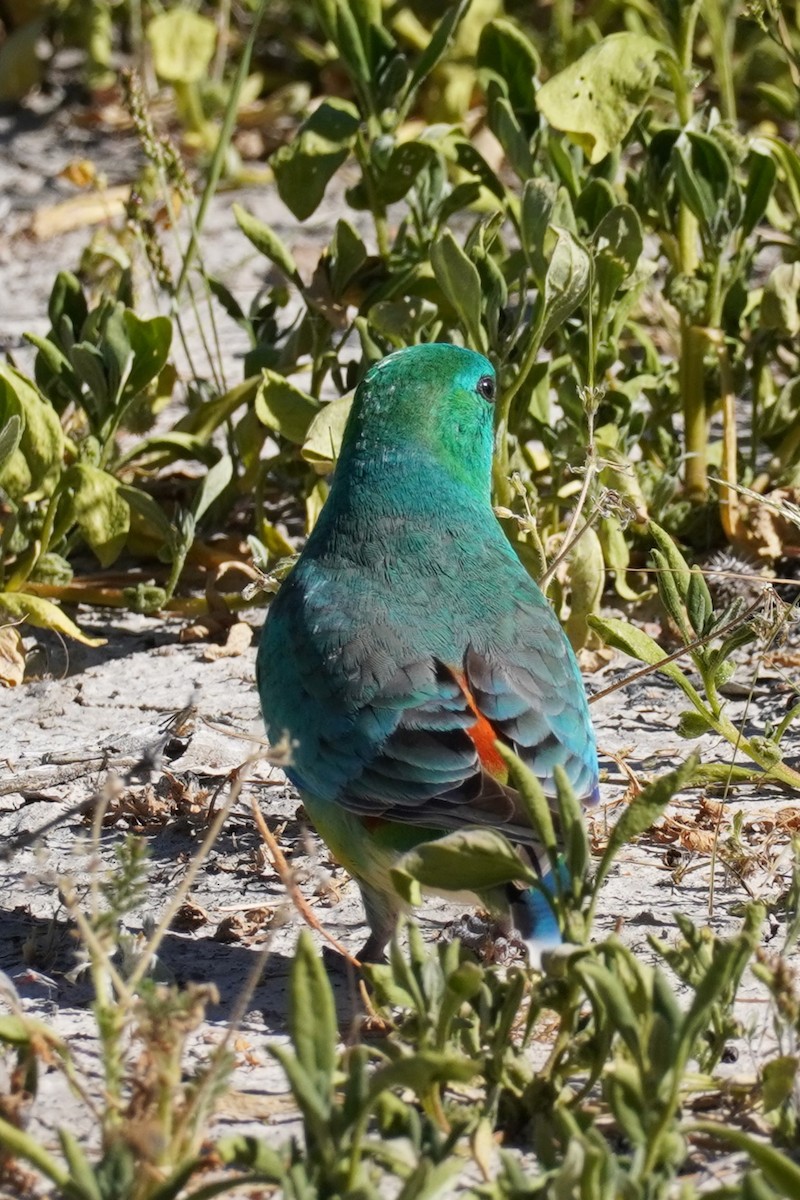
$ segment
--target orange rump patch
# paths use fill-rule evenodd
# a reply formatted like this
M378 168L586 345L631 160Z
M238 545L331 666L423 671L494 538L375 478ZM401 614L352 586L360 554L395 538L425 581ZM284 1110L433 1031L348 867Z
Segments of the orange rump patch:
M476 748L480 763L490 775L501 783L508 782L508 769L496 746L497 734L487 717L480 712L462 673L453 670L454 677L461 688L469 706L477 720L466 731Z

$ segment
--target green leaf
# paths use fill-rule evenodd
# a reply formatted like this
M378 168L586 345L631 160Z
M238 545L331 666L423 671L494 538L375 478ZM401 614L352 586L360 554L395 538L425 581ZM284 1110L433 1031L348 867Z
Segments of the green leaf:
M295 444L302 445L308 435L312 420L321 411L319 402L280 374L265 368L255 396L255 412L260 422Z
M469 7L471 0L461 0L448 8L435 28L427 45L417 61L411 74L402 104L407 106L421 83L427 79L445 52L450 41Z
M545 242L552 217L557 195L556 185L550 179L530 179L525 182L523 190L520 213L521 235L523 250L531 265L538 285L542 289L547 269L547 261L545 253Z
M542 341L546 340L550 333L559 328L586 295L589 283L591 265L589 256L571 232L567 229L551 226L556 235L556 242L546 271L543 299L543 320Z
M151 19L146 28L146 35L150 45L156 72L160 78L172 83L187 84L198 84L206 78L216 45L217 29L214 21L195 12L189 8L181 6L159 14Z
M598 163L622 143L651 90L658 74L657 59L662 47L656 40L642 34L623 32L610 35L588 50L575 62L548 80L539 90L536 99L538 109L552 127L566 133L581 146L592 164Z
M688 740L702 736L713 731L713 727L705 716L695 709L680 712L677 730L678 735Z
M667 657L661 647L649 635L622 619L590 616L588 620L589 625L599 633L607 644L626 653L644 663L657 667L681 686L687 682L675 662L666 663L662 661Z
M589 634L588 617L598 609L605 584L605 564L600 539L594 529L590 528L584 531L569 552L567 568L567 583L570 590L570 611L565 626L565 631L574 650L579 650L586 644Z
M62 321L66 318L74 340L78 340L82 334L82 330L88 314L88 307L81 283L72 272L61 271L57 274L48 302L48 314L53 331L58 331L62 326Z
M743 238L749 237L764 214L773 189L777 173L775 161L769 155L754 151L749 156L749 167L745 193L744 207L741 223Z
M711 595L700 567L694 566L691 570L686 604L687 612L692 628L699 638L708 632L710 626L713 622L713 603Z
M666 773L645 787L641 793L632 800L612 830L611 834L597 870L595 881L595 891L607 875L615 858L624 845L650 828L658 818L674 795L691 782L700 760L698 755L693 754L675 770Z
M261 1138L238 1134L223 1138L216 1143L215 1149L220 1159L225 1165L250 1169L273 1179L278 1182L283 1179L285 1171L284 1163L280 1155Z
M431 264L437 281L446 298L458 314L473 348L482 351L487 349L486 335L481 322L481 311L482 289L480 276L476 267L456 241L450 230L446 229L433 244L430 251Z
M762 1095L764 1112L768 1114L780 1108L792 1095L800 1067L800 1059L795 1055L781 1055L764 1063L761 1073Z
M526 811L530 825L540 843L547 853L552 866L557 866L558 846L550 803L544 792L541 782L531 769L506 745L498 740L496 748L507 765L511 785L517 789Z
M136 396L158 377L167 362L172 340L172 322L168 316L158 316L148 319L141 319L131 309L125 309L123 316L124 324L133 359L123 393L127 397Z
M330 245L330 265L331 289L334 299L340 299L354 276L367 260L367 250L362 240L351 224L341 218L336 225Z
M774 330L785 336L795 337L800 331L800 262L795 261L790 263L781 263L772 270L763 289L760 311L760 323L762 328Z
M701 1132L708 1136L716 1138L742 1152L760 1169L767 1180L786 1200L795 1200L800 1194L800 1167L787 1156L768 1143L759 1140L734 1128L709 1121L691 1122L688 1130Z
M194 499L191 512L195 522L199 522L211 505L218 499L233 477L233 461L230 455L225 455L207 472Z
M313 418L309 426L301 452L303 458L312 465L319 474L326 474L332 469L339 455L345 428L352 407L353 397L352 393L337 400L326 403Z
M691 574L687 563L670 535L655 522L651 520L648 526L648 530L669 565L674 582L683 601L686 601L691 580Z
M481 892L512 881L526 881L532 883L539 878L529 867L524 864L506 838L492 829L469 829L456 831L422 844L405 854L391 871L392 879L399 892L414 904L419 891L410 882L438 890Z
M481 1072L480 1060L449 1051L425 1048L418 1050L407 1057L380 1067L374 1073L370 1081L370 1095L372 1102L382 1092L399 1088L407 1088L413 1091L420 1097L424 1097L435 1083L468 1082Z
M732 183L732 170L729 160L717 141L708 135L684 130L675 142L672 152L672 160L677 184L681 195L690 209L704 227L708 236L714 235L725 212Z
M106 645L106 639L92 637L83 633L66 615L58 605L49 600L19 592L2 592L0 596L0 613L10 619L29 623L35 627L53 630L89 646Z
M358 110L352 103L337 97L322 102L301 127L295 139L275 152L270 160L280 197L298 220L305 220L316 210L332 177L346 159L354 142L360 122Z
M33 493L48 494L60 473L64 450L64 436L58 416L52 406L23 374L7 364L0 363L0 424L13 430L19 421L19 445L7 453L10 467L18 449L24 458L29 478L25 491ZM9 433L9 446L14 435Z
M371 326L380 334L386 337L398 348L416 344L420 339L420 334L434 322L438 313L436 305L422 297L416 296L409 296L391 300L379 301L369 309L368 318Z
M643 252L643 231L638 215L630 205L624 204L616 206L601 219L593 236L595 272L601 311L606 311L615 293L622 283L632 275Z
M292 1041L298 1061L314 1080L322 1093L327 1093L332 1086L338 1036L335 1005L332 990L324 967L308 930L301 929L292 964L290 980L289 1022Z
M139 488L124 484L118 484L118 492L132 510L138 513L164 540L166 544L170 543L176 531L163 509L153 497Z
M293 256L280 237L267 225L256 218L238 204L234 202L233 213L239 227L255 248L281 270L285 276L301 288L302 282Z
M396 146L392 151L385 168L380 177L378 190L381 202L385 204L395 203L405 197L421 172L437 157L434 147L427 143L416 141L409 141Z
M15 413L6 417L0 433L0 480L2 476L2 469L5 463L18 448L21 441L23 427L21 417Z
M536 112L535 85L534 81L539 69L538 55L533 45L518 26L507 18L499 17L488 22L482 29L477 53L476 64L478 68L490 71L504 89L512 108L518 115Z
M126 540L130 523L130 512L127 502L120 493L117 480L107 472L85 463L78 463L69 468L64 477L64 486L71 491L71 512L84 537L103 567L109 566L118 556Z

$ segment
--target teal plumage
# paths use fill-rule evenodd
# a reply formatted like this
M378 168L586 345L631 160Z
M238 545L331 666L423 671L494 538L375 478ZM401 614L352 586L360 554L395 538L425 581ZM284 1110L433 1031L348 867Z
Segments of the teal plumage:
M494 826L537 858L537 848L493 740L511 745L553 795L553 768L563 765L580 798L590 804L597 796L596 752L583 686L573 653L552 610L521 564L492 512L490 491L495 373L487 358L461 348L434 343L397 352L370 369L356 392L329 498L299 560L270 607L259 648L257 678L268 736L273 743L288 735L292 746L289 774L321 836L360 885L372 933L361 957L380 957L402 907L388 875L397 856L421 842L465 826ZM492 908L510 913L520 933L531 942L558 940L550 911L532 891L509 890L480 898Z

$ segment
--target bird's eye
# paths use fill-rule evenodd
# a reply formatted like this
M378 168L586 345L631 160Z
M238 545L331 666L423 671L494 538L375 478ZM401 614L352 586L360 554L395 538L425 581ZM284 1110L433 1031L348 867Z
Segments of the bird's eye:
M490 402L494 401L495 395L495 381L493 377L487 375L480 378L477 385L477 392L486 400Z

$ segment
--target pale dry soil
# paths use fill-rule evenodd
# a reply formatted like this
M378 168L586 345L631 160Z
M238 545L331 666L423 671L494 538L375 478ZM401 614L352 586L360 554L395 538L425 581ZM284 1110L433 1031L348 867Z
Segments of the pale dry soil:
M46 633L27 641L34 656L30 682L0 693L0 830L3 882L0 916L0 966L26 1008L64 1038L98 1097L101 1085L88 981L80 967L74 931L58 895L64 879L86 894L91 878L114 869L115 849L129 830L147 840L152 866L145 900L125 923L135 945L168 904L205 834L208 809L226 798L233 772L264 747L254 679L255 642L241 654L207 661L207 644L179 642L181 622L79 610L75 615L85 629L108 639L104 647L65 646ZM357 889L298 818L299 798L264 758L248 766L238 801L191 889L192 907L183 909L159 952L158 972L167 980L215 984L219 997L191 1042L191 1059L198 1063L223 1036L260 947L269 944L269 957L240 1023L233 1080L209 1132L245 1131L279 1144L299 1128L281 1071L264 1052L267 1043L286 1039L287 980L300 921L261 845L249 807L255 797L322 924L353 950L366 936ZM775 815L799 799L769 788L745 788L727 805L726 816L741 808L745 813L746 878L716 868L714 907L710 912L709 822L696 789L680 796L671 807L673 843L649 835L625 849L600 902L597 937L617 928L628 945L652 958L647 935L675 939L674 909L721 933L737 929L741 904L751 895L775 901L785 889L791 872L788 839L774 831ZM0 203L5 231L0 240L0 299L2 344L24 362L23 330L47 331L46 301L56 267L75 267L88 235L84 229L44 243L31 240L25 229L34 208L68 194L57 173L71 157L100 155L111 182L132 178L136 151L125 137L99 139L58 114L47 121L0 118ZM602 700L592 709L602 750L624 755L630 769L644 781L681 760L688 748L675 731L681 703L670 684L652 676ZM335 198L302 231L268 188L216 198L203 243L208 264L243 301L256 293L267 269L235 227L229 206L234 198L274 225L301 258L310 261L336 215ZM785 668L743 665L730 687L730 713L758 730L766 716L778 722L791 695L784 678L797 672L797 637ZM46 1069L28 1116L30 1130L50 1148L57 1147L56 1130L63 1122L87 1144L93 1141L93 1123L57 1069ZM730 1078L750 1079L774 1048L771 1008L749 974L738 1005L745 1033L728 1055ZM618 812L629 780L614 761L603 757L602 807L594 817L598 843ZM419 915L426 939L444 938L458 909L435 902ZM241 332L224 322L221 331L230 381L240 378ZM351 978L334 977L344 1035L358 1006ZM97 856L89 847L91 813L101 793L112 797ZM596 691L632 666L618 660L587 682ZM735 1169L731 1159L711 1157L703 1177L719 1181ZM699 742L705 758L729 760L729 749L706 737ZM780 918L771 915L763 930L764 945L781 946ZM800 763L800 738L794 729L787 739L787 759ZM167 723L189 705L192 715L176 732ZM264 614L252 610L247 619L257 628Z

